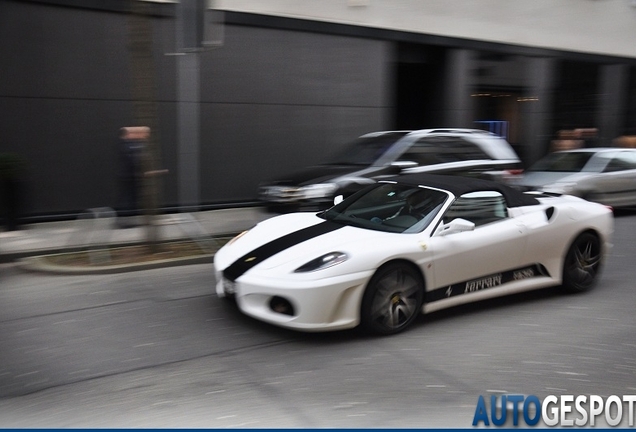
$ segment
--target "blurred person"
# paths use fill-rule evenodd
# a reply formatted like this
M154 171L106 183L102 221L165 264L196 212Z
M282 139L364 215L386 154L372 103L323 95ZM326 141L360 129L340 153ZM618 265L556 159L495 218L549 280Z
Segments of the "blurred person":
M582 148L584 146L584 142L581 138L581 133L577 130L559 130L557 133L557 139L551 141L550 152L574 149L578 148Z
M141 183L143 175L142 170L142 159L145 141L147 140L150 130L146 127L124 127L120 129L120 142L119 146L120 152L119 189L119 209L122 214L134 214L138 212ZM118 224L122 227L127 227L134 226L128 223L124 223L120 215L118 219Z

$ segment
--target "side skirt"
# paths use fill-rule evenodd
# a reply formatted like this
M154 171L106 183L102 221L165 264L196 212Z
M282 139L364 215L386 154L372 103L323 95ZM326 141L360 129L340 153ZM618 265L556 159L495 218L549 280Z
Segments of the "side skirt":
M423 313L431 312L449 307L496 297L557 285L558 281L551 277L545 267L539 264L527 266L466 281L435 289L427 292L425 302L422 308Z

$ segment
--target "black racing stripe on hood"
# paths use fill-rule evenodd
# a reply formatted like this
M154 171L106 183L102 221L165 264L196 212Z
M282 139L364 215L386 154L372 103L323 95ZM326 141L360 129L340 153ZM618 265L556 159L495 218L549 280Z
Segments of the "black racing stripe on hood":
M293 232L263 245L246 254L227 267L223 272L223 276L228 279L233 281L258 264L278 253L293 246L308 240L336 230L345 226L331 221L327 221Z

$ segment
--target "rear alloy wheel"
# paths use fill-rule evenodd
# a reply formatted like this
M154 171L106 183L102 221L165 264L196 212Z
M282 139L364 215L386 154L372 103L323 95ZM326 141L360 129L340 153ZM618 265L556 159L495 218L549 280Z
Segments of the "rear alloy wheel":
M386 335L398 333L407 327L416 317L420 311L423 302L424 288L421 278L417 271L405 264L394 263L381 268L372 278L365 292L362 303L361 316L362 325L365 329L374 333Z
M598 273L600 269L602 254L600 240L596 235L589 233L583 233L574 240L565 258L563 273L563 287L566 291L573 292L581 292L586 291L593 287L596 281Z

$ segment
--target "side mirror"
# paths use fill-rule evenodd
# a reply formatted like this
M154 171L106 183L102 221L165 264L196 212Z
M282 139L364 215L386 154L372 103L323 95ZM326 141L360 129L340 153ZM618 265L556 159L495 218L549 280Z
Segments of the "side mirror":
M344 199L344 197L343 195L339 195L335 197L333 203L334 201L334 205L340 204Z
M473 231L475 228L475 224L467 220L460 218L456 218L446 224L440 226L437 230L435 235L442 236L463 232L469 231Z
M392 172L399 173L406 169L417 167L418 165L416 162L412 161L393 161L395 162L391 162L389 166L391 167Z

